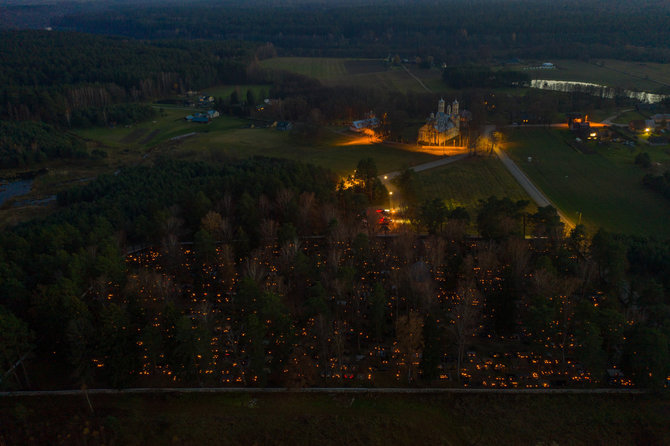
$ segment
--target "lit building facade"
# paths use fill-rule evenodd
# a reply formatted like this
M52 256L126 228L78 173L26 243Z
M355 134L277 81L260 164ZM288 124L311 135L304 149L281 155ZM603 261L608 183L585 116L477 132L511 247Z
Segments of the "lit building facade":
M418 138L418 143L423 145L442 146L446 145L460 135L460 119L459 104L457 100L447 107L445 112L445 102L443 98L438 103L438 110L436 114L432 113L427 120L425 125L419 129Z

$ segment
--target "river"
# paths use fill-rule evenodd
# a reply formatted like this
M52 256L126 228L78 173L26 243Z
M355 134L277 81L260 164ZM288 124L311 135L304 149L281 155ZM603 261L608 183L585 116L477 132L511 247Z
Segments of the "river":
M27 194L31 189L34 179L23 179L21 180L17 180L6 182L4 180L0 181L0 206L1 206L10 199Z
M594 83L570 81L562 81L539 79L531 80L530 87L535 88L555 91L568 92L582 92L606 98L613 98L617 96L625 96L648 104L660 102L670 96L660 94L622 89Z

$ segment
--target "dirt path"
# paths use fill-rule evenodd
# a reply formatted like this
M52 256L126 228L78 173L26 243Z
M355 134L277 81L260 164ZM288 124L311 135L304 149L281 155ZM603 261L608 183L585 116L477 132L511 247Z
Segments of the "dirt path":
M403 69L413 78L417 81L424 90L430 93L434 92L430 89L415 75L403 64L402 65Z

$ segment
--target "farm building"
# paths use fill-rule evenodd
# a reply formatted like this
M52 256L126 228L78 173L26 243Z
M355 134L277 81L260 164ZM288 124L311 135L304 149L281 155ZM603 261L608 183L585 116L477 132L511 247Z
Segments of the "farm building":
M380 124L379 120L378 120L373 112L370 112L365 119L353 121L350 127L350 130L359 133L365 132L367 129L371 130L377 128Z
M207 123L211 121L211 120L220 116L219 112L215 110L210 110L205 113L197 113L193 115L189 115L184 118L190 122L203 123Z
M431 113L424 126L419 129L418 140L419 144L442 146L458 137L460 133L460 125L461 117L459 111L459 104L457 100L447 107L446 113L445 110L445 102L442 98L438 103L438 109L437 114Z

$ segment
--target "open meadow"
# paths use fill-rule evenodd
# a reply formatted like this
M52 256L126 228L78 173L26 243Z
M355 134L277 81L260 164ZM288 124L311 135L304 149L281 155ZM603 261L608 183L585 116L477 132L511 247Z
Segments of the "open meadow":
M653 162L659 163L655 169L670 165L670 157L666 149L646 146L631 148L620 145L592 145L592 153L583 153L566 144L575 137L566 130L526 129L520 128L510 132L508 141L505 145L505 150L552 202L571 218L578 222L581 214L581 220L591 231L601 227L611 231L641 235L652 235L662 238L670 237L670 227L666 224L670 213L670 202L642 185L642 177L649 172L634 163L635 156L642 151L649 152Z
M190 123L184 120L185 116L198 110L178 107L161 107L162 115L152 120L128 127L106 128L100 127L76 131L78 135L88 140L91 147L100 147L108 153L106 161L109 165L128 164L141 161L150 153L163 153L192 160L222 160L255 156L263 156L295 159L330 168L338 173L351 173L360 159L371 157L377 164L380 173L392 171L434 160L435 156L371 142L368 138L339 129L323 128L318 135L307 139L271 128L251 128L248 120L222 115L207 124Z
M96 127L88 129L77 130L75 133L85 139L99 145L108 152L109 157L120 156L130 151L137 152L144 152L156 145L169 139L190 133L205 133L229 130L243 127L248 121L223 115L207 124L192 123L185 120L186 116L203 110L182 107L160 106L154 106L160 109L160 115L151 120L129 126L121 126L113 128L105 127Z
M270 128L245 128L231 130L224 132L214 132L202 133L191 138L187 138L170 150L172 156L191 159L222 160L229 158L242 158L254 156L262 156L295 159L329 168L339 174L351 174L360 160L366 158L373 158L380 174L402 169L406 167L432 161L438 158L432 155L377 143L371 143L367 138L347 133L341 134L329 129L322 129L318 136L307 139Z
M482 155L464 159L446 166L422 172L417 174L418 184L417 193L419 201L428 200L438 198L443 200L449 210L459 206L465 207L472 218L476 215L479 202L493 195L500 198L507 197L513 200L528 200L535 207L530 198L497 158L486 155Z
M667 423L668 397L650 395L486 394L401 395L395 394L285 394L175 394L158 395L91 395L92 414L83 396L3 398L0 403L0 444L30 446L39 444L124 445L196 445L211 444L244 445L264 444L281 445L476 445L654 445L669 444L670 428Z
M357 85L401 92L426 92L419 82L400 66L388 66L384 60L380 59L311 58L303 57L280 57L262 61L261 66L268 69L288 71L315 78L327 85ZM441 71L437 69L420 69L415 65L407 65L410 72L420 79L428 88L436 92L448 91L441 81Z

